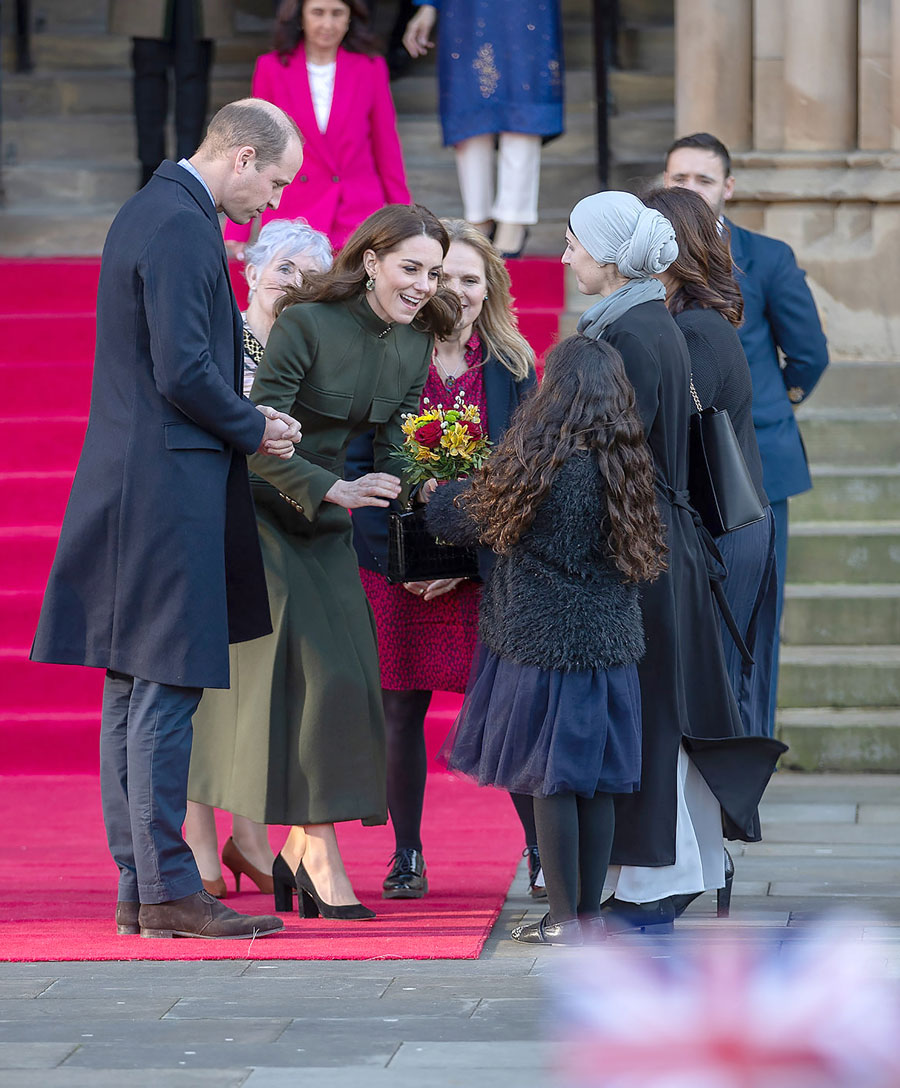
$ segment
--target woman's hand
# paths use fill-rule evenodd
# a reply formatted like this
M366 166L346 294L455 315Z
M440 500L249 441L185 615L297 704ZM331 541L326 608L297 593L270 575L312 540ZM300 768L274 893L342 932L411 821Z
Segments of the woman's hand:
M225 242L226 253L229 260L233 260L243 262L245 257L245 250L247 243L242 241L238 241L233 239L226 239Z
M413 58L426 55L429 49L434 48L434 43L430 38L436 22L437 10L433 5L425 4L419 7L417 12L407 25L402 41L404 46Z
M326 493L324 500L351 510L366 506L387 507L390 500L395 499L399 496L401 489L401 479L389 474L377 472L368 474L354 481L339 480Z
M462 578L451 578L449 579L440 579L429 582L423 581L404 583L404 588L414 595L419 596L427 602L452 591L466 579Z

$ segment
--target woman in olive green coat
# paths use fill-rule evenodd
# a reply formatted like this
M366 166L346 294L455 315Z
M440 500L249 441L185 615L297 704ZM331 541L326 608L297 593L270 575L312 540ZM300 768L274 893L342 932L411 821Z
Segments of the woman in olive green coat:
M390 205L370 216L351 236L328 273L306 273L301 287L288 293L256 375L250 398L292 411L303 427L294 472L273 471L264 459L251 458L258 523L266 569L274 634L232 648L231 690L206 692L196 717L188 797L193 801L239 813L259 822L294 825L273 868L277 909L291 909L290 888L295 885L303 913L343 917L373 916L357 902L339 854L333 823L358 819L367 824L386 823L383 714L374 624L360 581L348 509L384 505L402 495L401 467L393 451L402 441L402 414L417 411L436 335L447 336L458 315L457 298L439 287L442 261L450 242L438 219L420 206ZM345 450L352 438L375 427L375 471L353 482L343 480Z

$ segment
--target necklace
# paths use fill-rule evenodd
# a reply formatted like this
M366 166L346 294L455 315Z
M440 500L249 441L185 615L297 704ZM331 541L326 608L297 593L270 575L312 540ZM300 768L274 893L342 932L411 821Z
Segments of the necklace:
M444 367L440 360L436 351L434 352L434 361L445 386L452 388L456 382L469 369L466 365L461 373L451 373Z

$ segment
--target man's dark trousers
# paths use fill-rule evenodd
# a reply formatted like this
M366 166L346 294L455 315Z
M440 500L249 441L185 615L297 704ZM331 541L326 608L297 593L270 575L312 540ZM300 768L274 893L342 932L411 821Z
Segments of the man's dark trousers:
M193 855L181 835L186 809L187 782L192 742L192 719L203 690L150 682L108 669L104 686L100 739L100 775L103 812L109 846L120 873L117 899L121 902L159 903L181 898L202 890L202 882Z

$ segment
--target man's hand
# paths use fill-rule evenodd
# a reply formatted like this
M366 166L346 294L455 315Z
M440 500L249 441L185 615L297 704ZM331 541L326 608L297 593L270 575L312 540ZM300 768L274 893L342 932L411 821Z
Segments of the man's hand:
M438 480L434 478L430 478L422 484L416 495L416 501L424 504L428 503L431 497L436 490L439 484Z
M354 481L338 480L324 496L324 500L341 506L349 510L368 506L387 507L390 500L398 498L401 490L401 482L399 478L385 473L370 473Z
M297 420L268 406L257 406L266 418L266 428L258 452L264 454L286 460L291 458L294 453L294 444L300 441L301 436L300 425Z
M225 239L224 242L228 259L243 262L245 258L245 251L247 243L242 241L238 241L233 239Z
M407 25L402 41L404 46L413 58L426 55L429 49L434 48L434 43L430 38L436 22L437 10L433 5L425 4L419 7L417 12Z

